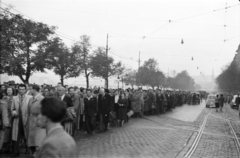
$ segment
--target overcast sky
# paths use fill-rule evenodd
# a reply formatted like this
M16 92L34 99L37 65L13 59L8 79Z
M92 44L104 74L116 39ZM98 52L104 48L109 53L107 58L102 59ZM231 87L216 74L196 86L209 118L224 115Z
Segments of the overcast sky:
M159 68L165 73L174 70L178 72L186 70L193 76L200 75L201 70L206 75L211 75L213 68L216 76L220 73L223 66L231 62L234 56L240 41L240 2L237 0L145 0L2 0L1 7L6 7L6 4L11 4L15 9L37 21L40 21L49 25L58 27L57 32L67 45L71 46L74 40L78 40L80 36L85 34L90 36L93 50L98 46L106 46L106 40L107 32L109 35L109 43L110 51L109 55L129 66L135 69L139 68L137 63L139 51L141 52L141 63L150 58L155 58L159 63ZM184 44L180 44L183 38ZM14 9L10 11L17 13ZM229 9L224 9L227 5Z

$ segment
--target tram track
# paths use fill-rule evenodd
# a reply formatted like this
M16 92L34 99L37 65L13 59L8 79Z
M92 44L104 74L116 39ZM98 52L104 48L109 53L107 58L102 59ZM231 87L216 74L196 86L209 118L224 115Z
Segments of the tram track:
M198 133L192 145L188 151L184 156L184 158L190 158L196 149L203 133L204 129L206 125L207 120L210 114L211 113L207 114L207 116L205 116L203 123L200 128Z
M205 116L204 120L193 143L190 147L186 154L185 153L184 158L189 158L193 155L196 150L198 146L200 141L203 134L207 135L211 135L221 137L227 137L234 140L238 155L239 158L240 158L240 145L239 138L238 138L236 133L231 123L231 122L230 118L229 120L226 114L221 117L216 116L210 113ZM214 133L206 132L203 130L206 129L206 124L209 118L210 117L214 117L226 121L230 129L233 136L223 135Z
M232 134L233 134L235 139L234 139L237 149L239 157L240 157L240 148L239 150L240 146L239 140L233 127L230 120L228 118L227 121L232 132ZM227 115L224 117L227 118Z

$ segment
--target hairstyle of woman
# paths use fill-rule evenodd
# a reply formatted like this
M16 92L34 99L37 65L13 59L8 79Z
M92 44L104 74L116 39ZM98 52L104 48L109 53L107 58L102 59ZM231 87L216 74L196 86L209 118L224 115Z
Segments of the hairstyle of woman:
M126 97L126 93L122 92L120 92L120 96L121 98L123 93L124 97L125 99Z
M8 89L12 89L12 95L15 96L16 94L16 90L10 87L6 88L5 92L7 96L7 91Z

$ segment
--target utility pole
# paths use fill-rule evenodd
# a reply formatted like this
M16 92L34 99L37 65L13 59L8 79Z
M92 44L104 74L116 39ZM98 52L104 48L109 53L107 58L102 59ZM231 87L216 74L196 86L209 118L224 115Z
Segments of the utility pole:
M169 67L168 69L168 79L169 77Z
M106 74L107 74L105 81L105 88L108 88L108 69L109 65L107 65L107 70ZM109 61L108 60L108 33L107 35L106 48L106 61ZM107 63L108 63L109 62L107 62Z
M124 88L123 85L123 77L121 78L122 80L122 90Z
M139 54L138 67L138 71L140 67L140 61L141 63L140 58L140 52L139 50Z

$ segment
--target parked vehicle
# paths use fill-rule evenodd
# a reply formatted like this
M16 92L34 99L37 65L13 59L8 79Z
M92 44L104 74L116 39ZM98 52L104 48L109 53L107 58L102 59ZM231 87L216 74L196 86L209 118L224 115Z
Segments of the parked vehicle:
M239 95L234 95L231 101L230 106L230 107L234 109L235 107L235 109L239 109L239 106L237 106L236 101L236 100L238 96Z
M198 92L191 92L193 93L189 94L187 101L187 104L190 105L199 105L201 101L200 97L200 93ZM195 96L195 101L194 98L194 94Z
M215 104L216 95L212 94L209 94L206 101L206 108L210 108L213 107L215 108L216 107Z

